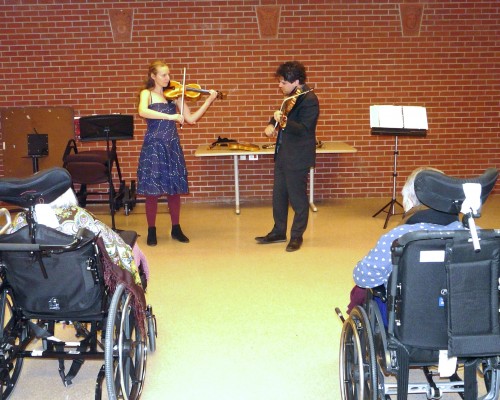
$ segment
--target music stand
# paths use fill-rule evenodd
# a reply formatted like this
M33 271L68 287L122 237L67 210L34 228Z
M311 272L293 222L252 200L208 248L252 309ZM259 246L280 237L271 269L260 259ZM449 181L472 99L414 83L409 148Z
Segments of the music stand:
M387 214L383 228L385 229L387 227L389 219L392 215L398 215L395 211L396 204L402 208L403 206L396 198L396 183L398 174L397 171L397 158L399 153L398 148L398 136L424 136L426 135L425 131L423 134L419 132L398 132L390 130L383 133L380 131L374 131L372 128L372 135L393 135L395 139L394 149L393 154L394 154L393 161L393 186L392 197L390 201L383 207L371 217L375 217L382 212L386 212Z
M47 157L49 153L48 138L48 134L39 134L34 128L35 134L27 134L28 158L32 158L32 163L33 173L39 172L39 158Z
M118 176L121 187L124 183L122 179L121 172L116 154L116 140L128 140L133 139L134 128L132 115L110 114L108 115L95 115L82 117L79 119L80 133L80 139L82 142L97 141L106 141L106 147L108 159L108 164L109 172L108 176L109 192L109 200L112 222L112 229L116 232L115 220L116 204L115 191L112 179L112 163L116 162ZM110 147L110 141L112 144Z
M79 121L80 131L80 139L82 142L93 141L105 141L128 140L133 139L134 128L132 115L111 114L109 115L96 115L80 117Z
M375 217L382 212L386 212L387 214L383 228L385 229L391 216L396 214L395 210L396 206L404 207L396 198L397 164L397 159L399 154L398 147L398 136L411 137L425 137L427 133L427 118L425 108L411 106L407 107L401 106L370 106L370 112L371 134L375 135L394 136L395 140L393 155L393 188L391 200L371 217Z

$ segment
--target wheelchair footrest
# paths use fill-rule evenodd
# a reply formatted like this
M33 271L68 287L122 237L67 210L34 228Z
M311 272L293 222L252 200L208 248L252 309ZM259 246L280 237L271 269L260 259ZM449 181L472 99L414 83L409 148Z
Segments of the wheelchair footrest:
M444 393L462 393L464 389L464 385L463 382L437 382L435 384L438 390L437 391L433 388L427 383L412 383L408 385L408 394L426 394L428 399L437 399L441 398ZM384 383L384 395L397 395L398 391L396 383Z

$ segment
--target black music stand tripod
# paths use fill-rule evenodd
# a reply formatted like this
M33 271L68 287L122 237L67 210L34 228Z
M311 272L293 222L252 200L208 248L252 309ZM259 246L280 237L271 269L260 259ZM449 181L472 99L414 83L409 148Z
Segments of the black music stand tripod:
M399 136L395 135L394 159L393 170L393 186L392 199L383 207L371 217L375 217L382 212L386 212L387 214L383 228L386 229L389 219L393 215L398 215L404 213L396 213L395 210L396 204L402 208L403 206L396 198L396 182L398 174L397 173L397 167L398 145L398 137Z

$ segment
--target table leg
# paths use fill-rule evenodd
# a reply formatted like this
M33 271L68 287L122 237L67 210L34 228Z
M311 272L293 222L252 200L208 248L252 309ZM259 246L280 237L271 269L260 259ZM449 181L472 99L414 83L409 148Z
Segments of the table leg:
M312 167L310 168L309 179L309 203L310 207L313 212L317 212L317 208L314 203L314 167Z
M234 175L235 195L235 211L238 216L240 213L240 204L239 183L239 176L238 155L234 155Z

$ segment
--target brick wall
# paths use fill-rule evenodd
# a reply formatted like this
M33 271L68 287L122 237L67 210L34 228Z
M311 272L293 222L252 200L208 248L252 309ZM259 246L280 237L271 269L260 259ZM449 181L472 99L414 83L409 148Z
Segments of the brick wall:
M187 67L187 81L226 92L228 98L216 102L196 126L184 126L181 135L190 174L190 194L186 201L229 201L233 199L232 161L224 158L199 159L193 155L197 145L213 142L219 135L247 142L265 141L262 133L267 120L282 101L272 73L280 62L295 59L307 64L309 84L314 87L321 103L321 115L317 132L318 140L342 140L359 149L356 154L317 156L316 199L391 196L394 138L369 135L369 106L375 104L418 105L427 107L429 130L427 138L403 138L399 140L398 189L410 171L417 166L431 165L454 175L473 175L490 166L500 166L500 1L440 0L407 2L391 0L296 0L154 1L68 0L64 1L30 0L0 0L0 107L72 105L76 115L119 113L135 115L135 140L119 144L120 163L126 180L134 179L145 125L136 112L136 96L152 59L161 58L168 62L174 79L181 80L182 68ZM272 163L271 157L260 157L259 161L241 161L241 201L267 200L271 197ZM421 26L402 23L401 9L421 5ZM266 6L263 20L257 18L258 6ZM266 17L277 21L278 25L266 22Z

